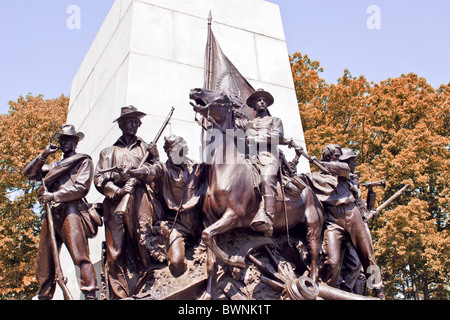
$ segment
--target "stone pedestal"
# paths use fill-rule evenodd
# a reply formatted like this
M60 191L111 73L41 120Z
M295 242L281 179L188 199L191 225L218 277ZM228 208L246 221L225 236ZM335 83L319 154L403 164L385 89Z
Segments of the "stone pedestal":
M137 134L149 143L153 139L172 106L175 110L171 123L165 130L164 135L175 134L183 136L189 145L190 157L195 160L200 160L201 128L194 120L194 113L189 103L189 89L203 86L205 48L207 37L207 19L210 9L213 17L212 29L224 53L255 89L263 88L273 94L276 102L270 108L271 114L283 120L286 138L293 138L305 146L304 139L289 62L280 12L277 5L261 0L116 0L105 20L72 83L68 120L79 130L84 132L86 137L78 146L78 152L90 154L96 164L100 150L113 144L121 134L117 124L111 122L119 116L121 107L132 104L147 114ZM100 271L100 254L104 231L100 228L98 237L90 241L93 262ZM75 270L66 251L63 256L67 277L72 280L71 291L77 298ZM88 200L92 202L101 202L103 198L92 185ZM309 171L309 164L302 159L298 171ZM163 139L159 139L158 148L164 161L165 154L162 148ZM284 150L289 160L293 156L292 150Z

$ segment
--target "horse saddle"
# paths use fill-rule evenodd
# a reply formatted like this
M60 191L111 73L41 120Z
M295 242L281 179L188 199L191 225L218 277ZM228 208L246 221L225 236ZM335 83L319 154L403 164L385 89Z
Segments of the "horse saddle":
M298 198L307 185L302 178L296 175L292 176L287 173L288 172L283 172L282 178L279 172L278 174L276 190L277 194L277 200L283 201L283 193L281 187L284 186L284 192L285 196L289 196L291 198ZM247 161L246 165L250 168L253 186L261 192L260 186L261 188L262 179L257 165Z
M283 200L283 193L281 189L282 186L284 189L284 193L287 198L298 198L307 185L306 184L301 178L295 175L293 176L283 175L281 180L278 176L277 183L277 199L282 200Z

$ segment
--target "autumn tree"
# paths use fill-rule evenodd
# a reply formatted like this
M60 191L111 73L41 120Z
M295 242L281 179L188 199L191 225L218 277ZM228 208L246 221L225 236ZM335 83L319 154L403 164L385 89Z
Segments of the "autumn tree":
M45 100L42 95L36 96L27 95L25 98L21 96L18 100L9 102L9 113L0 115L0 213L0 299L30 299L36 294L38 286L35 277L35 261L37 254L38 242L41 220L42 208L37 201L37 191L39 183L28 181L23 175L23 168L45 148L54 132L66 121L69 98L64 96L54 99Z
M389 180L392 191L386 190L389 196L404 183L410 183L411 187L405 197L399 202L400 206L382 215L374 228L375 247L381 264L386 260L387 277L403 297L416 299L449 298L450 240L448 232L448 219L450 176L450 142L448 130L445 126L450 113L450 105L448 101L448 85L435 90L422 79L412 73L395 79L389 79L373 87L370 94L374 105L371 120L377 128L375 134L382 136L382 141L374 145L380 150L368 164L377 172L382 172Z
M450 111L450 83L434 90L425 80L412 73L377 83L367 81L363 76L353 77L347 69L335 84L327 84L320 76L321 68L319 62L311 60L307 55L296 53L291 56L291 65L308 152L319 157L322 149L326 144L335 143L352 148L359 154L358 167L362 181L374 181L385 178L387 182L386 190L378 190L377 198L379 205L408 182L410 188L374 222L372 226L375 253L381 266L388 296L392 298L419 299L440 299L449 298L450 242L448 231L448 212L450 201L450 141L449 137Z

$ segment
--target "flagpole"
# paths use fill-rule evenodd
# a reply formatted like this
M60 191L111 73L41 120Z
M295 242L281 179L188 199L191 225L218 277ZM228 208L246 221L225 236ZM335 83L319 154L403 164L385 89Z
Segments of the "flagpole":
M204 84L204 88L209 89L211 89L211 77L212 49L212 31L211 27L212 21L212 14L210 9L208 17L208 24L207 45L207 50L205 60L205 67Z
M204 77L203 88L208 89L212 88L212 47L212 31L211 27L212 21L212 15L210 9L207 21L208 21L207 42L205 55L204 68ZM208 134L205 128L207 124L207 120L202 117L202 124L201 141L202 147L201 160L204 161L205 157L204 151L205 153L207 142L206 144Z

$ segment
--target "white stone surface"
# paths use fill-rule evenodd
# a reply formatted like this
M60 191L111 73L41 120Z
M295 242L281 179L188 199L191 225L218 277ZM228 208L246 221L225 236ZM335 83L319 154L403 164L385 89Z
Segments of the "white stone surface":
M207 18L211 9L213 18L212 29L223 51L254 88L264 88L273 94L276 103L270 108L271 113L283 120L286 138L292 137L304 145L304 141L279 8L274 4L261 0L116 0L105 20L72 83L68 120L87 135L79 144L78 151L90 154L96 164L100 150L113 144L121 134L113 120L119 116L121 107L131 104L148 114L137 134L150 143L172 106L176 108L173 119L163 135L176 134L183 136L189 144L191 159L200 160L200 128L194 121L194 114L189 104L189 90L203 85L205 47L207 35ZM93 263L98 262L101 243L104 237L102 228L97 238L90 241ZM93 186L87 200L101 203L102 197ZM66 255L65 267L73 277L73 265ZM300 170L309 171L309 165L304 161ZM160 141L158 145L163 160L165 155ZM79 288L71 288L75 296L79 296ZM293 156L293 152L284 148L289 158Z

